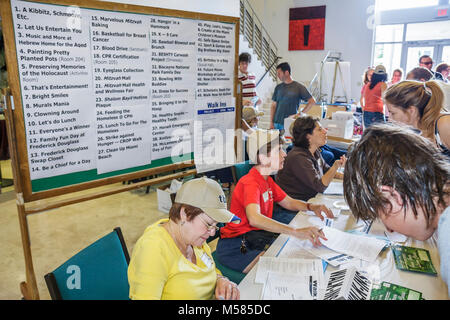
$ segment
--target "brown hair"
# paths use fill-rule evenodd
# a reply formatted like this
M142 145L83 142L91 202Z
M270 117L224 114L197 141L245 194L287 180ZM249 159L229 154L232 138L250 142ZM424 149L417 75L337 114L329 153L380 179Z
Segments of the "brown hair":
M435 71L439 73L442 73L442 71L447 70L449 67L450 66L446 63L441 63L436 67Z
M395 72L399 72L401 77L403 74L403 69L399 68L397 68L393 70L392 74L393 76Z
M317 123L319 123L319 119L315 117L309 116L303 116L296 119L292 125L292 131L291 133L293 137L293 142L294 146L306 149L310 148L310 143L307 136L308 134L312 135Z
M408 72L407 77L408 80L424 81L428 81L433 78L433 73L432 75L431 71L426 68L422 67L417 67Z
M369 68L364 72L363 77L363 83L366 84L370 82L368 78L368 74L370 70L374 71L374 69L373 68Z
M425 137L430 138L434 136L435 123L444 107L443 105L444 95L439 85L434 81L420 82L407 80L395 84L386 90L384 94L384 100L388 103L405 110L413 106L417 108L420 116L419 125L419 129L423 131Z
M175 222L177 222L181 219L181 215L180 213L182 208L184 208L185 214L186 212L187 221L192 221L195 217L204 212L201 209L190 205L179 203L173 203L173 204L169 212L169 219Z
M345 198L353 214L357 219L370 220L375 220L386 207L392 204L382 195L381 186L390 186L398 192L403 200L405 211L408 206L412 208L414 215L418 215L417 208L422 207L428 226L437 214L437 210L434 200L438 198L438 204L445 207L444 198L450 194L449 184L450 180L450 164L442 154L431 142L407 128L384 124L376 124L365 130L361 140L351 147L348 153L348 159L345 166L343 185Z

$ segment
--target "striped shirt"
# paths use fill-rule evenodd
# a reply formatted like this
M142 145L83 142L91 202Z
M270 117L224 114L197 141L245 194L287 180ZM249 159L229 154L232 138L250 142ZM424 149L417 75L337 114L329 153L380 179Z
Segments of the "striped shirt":
M243 100L252 100L252 98L257 96L256 89L256 78L254 74L250 73L250 72L246 74L239 71L238 78L238 80L242 82L242 94Z

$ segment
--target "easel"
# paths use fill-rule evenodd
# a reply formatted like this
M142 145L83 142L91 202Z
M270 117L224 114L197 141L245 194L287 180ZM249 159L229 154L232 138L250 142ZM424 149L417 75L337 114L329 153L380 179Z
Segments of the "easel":
M119 175L37 193L31 192L31 187L26 149L25 128L22 111L22 104L19 84L18 67L14 37L11 7L9 0L1 0L1 8L4 37L6 44L5 52L8 69L10 87L3 92L6 100L5 111L10 152L20 229L25 261L26 282L20 282L20 289L23 296L26 300L39 300L39 294L33 262L28 221L27 216L66 206L160 183L197 174L197 169L193 169L194 161L192 160ZM231 23L235 24L235 47L234 60L238 62L239 32L239 18L155 8L104 2L93 1L89 3L89 8L116 11L141 13ZM105 191L94 192L61 200L55 200L54 197L79 191L168 172L183 170L183 171L139 182L134 184L117 186ZM86 2L79 0L69 1L65 0L49 1L42 0L37 2L79 6L85 8ZM241 103L237 103L236 110L235 128L240 127ZM237 96L236 80L234 80L233 95ZM36 200L49 200L44 203L38 204L32 202ZM237 79L237 63L234 67L234 79Z
M320 64L320 69L313 78L309 87L309 90L316 99L317 103L326 102L326 96L328 95L323 92L322 84L323 72L324 66L326 62L335 62L335 65L333 77L332 91L331 96L330 103L335 103L337 98L345 98L345 102L348 103L348 97L346 92L345 85L340 64L341 58L341 53L337 52L329 51L325 57ZM336 83L338 72L345 96L335 96Z

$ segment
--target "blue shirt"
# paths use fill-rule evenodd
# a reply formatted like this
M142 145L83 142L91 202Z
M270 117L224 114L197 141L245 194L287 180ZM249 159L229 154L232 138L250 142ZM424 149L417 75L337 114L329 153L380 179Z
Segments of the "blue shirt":
M450 297L450 282L449 284L450 278L450 206L445 210L440 217L438 225L438 247L440 258L441 277L446 282L448 289L448 293Z

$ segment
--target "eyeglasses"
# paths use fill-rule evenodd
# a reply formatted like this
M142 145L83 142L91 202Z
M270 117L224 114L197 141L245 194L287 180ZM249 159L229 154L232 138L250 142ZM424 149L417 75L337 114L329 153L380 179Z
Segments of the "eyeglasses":
M209 233L210 232L214 230L215 232L218 231L219 231L219 227L216 227L218 226L208 224L200 215L199 217L205 225Z

